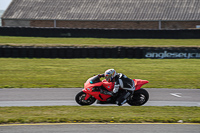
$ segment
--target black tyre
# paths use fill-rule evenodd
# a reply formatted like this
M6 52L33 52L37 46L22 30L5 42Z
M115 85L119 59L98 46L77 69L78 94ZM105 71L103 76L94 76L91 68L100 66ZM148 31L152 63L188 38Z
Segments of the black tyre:
M92 97L90 97L86 100L85 101L86 94L87 93L85 93L82 91L78 93L75 98L76 102L80 105L89 105L93 104L96 100L95 98L91 96Z
M141 89L134 92L134 94L130 96L127 102L129 105L134 106L139 106L143 105L147 102L149 98L149 94L145 89L141 88Z

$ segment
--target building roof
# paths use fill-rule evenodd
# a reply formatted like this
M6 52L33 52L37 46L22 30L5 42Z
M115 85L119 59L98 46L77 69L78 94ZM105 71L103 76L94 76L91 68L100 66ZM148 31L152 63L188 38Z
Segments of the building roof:
M187 20L185 21L192 20L200 20L200 0L13 0L10 5L7 9L2 17L4 19L26 19L49 20L81 20L104 21L146 21L163 20L167 20L171 21L175 20L180 21Z

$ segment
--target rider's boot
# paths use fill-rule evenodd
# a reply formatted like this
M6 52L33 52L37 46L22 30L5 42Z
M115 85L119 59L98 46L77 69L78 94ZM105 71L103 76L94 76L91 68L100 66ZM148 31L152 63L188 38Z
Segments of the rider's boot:
M127 102L127 98L131 95L131 92L126 91L128 92L123 92L123 94L116 100L116 104L119 106L121 106L125 103Z

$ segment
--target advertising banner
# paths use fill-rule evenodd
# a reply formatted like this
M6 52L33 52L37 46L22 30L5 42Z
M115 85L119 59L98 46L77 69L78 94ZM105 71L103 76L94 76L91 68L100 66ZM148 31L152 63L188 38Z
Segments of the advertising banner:
M192 59L196 58L200 58L200 50L198 49L190 49L190 48L179 50L175 48L172 49L174 50L166 50L168 49L164 50L162 49L154 51L155 50L150 50L150 51L148 50L146 51L144 57L145 55L145 58L163 59L170 59L183 58L187 59L194 58Z

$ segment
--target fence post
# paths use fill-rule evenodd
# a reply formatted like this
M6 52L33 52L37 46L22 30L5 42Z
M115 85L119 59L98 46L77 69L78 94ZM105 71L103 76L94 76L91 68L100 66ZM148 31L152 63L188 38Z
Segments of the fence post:
M58 21L54 20L54 28L58 27L57 26L57 22Z
M159 30L163 29L162 28L162 22L161 21L163 20L159 20Z

